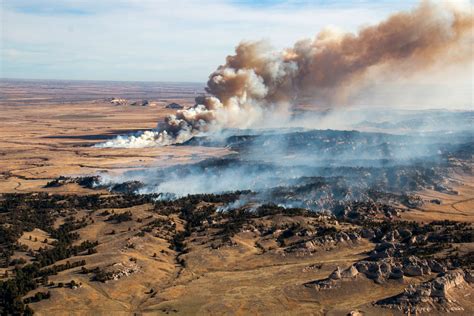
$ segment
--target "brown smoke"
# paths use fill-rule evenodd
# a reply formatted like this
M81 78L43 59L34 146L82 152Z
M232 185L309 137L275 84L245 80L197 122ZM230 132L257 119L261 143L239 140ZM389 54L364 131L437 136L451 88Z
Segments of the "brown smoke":
M272 113L288 109L299 100L310 99L314 104L329 105L347 104L351 92L363 86L366 79L379 80L388 75L405 78L424 71L432 66L440 69L454 63L472 61L473 23L472 6L467 11L452 6L423 1L417 8L410 12L397 13L377 25L363 28L356 34L349 33L341 34L325 30L318 34L314 40L301 40L292 47L281 52L275 52L264 42L244 42L238 45L234 55L226 57L226 62L210 75L206 90L211 96L196 99L196 105L186 110L179 111L159 125L153 137L156 144L168 144L185 140L200 132L228 127L246 128L263 122ZM146 135L147 142L151 134Z
M220 67L210 76L207 91L221 100L225 106L234 99L252 100L264 105L290 101L303 97L310 97L315 101L325 104L341 101L340 95L347 95L346 88L354 86L354 81L360 81L373 68L382 67L385 72L395 72L402 76L407 76L421 71L434 64L439 66L472 58L473 15L469 11L463 12L457 9L443 6L424 1L414 11L394 14L386 20L377 25L363 28L356 34L349 33L341 34L325 31L318 34L314 40L301 40L292 47L279 54L270 52L263 42L241 43L236 49L236 54L227 57L226 64ZM254 82L263 85L256 90ZM266 93L254 93L255 90Z

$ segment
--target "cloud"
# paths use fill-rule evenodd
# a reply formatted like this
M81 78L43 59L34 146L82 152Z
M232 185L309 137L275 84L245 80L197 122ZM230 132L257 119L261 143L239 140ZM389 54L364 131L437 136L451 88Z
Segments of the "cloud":
M258 7L242 1L220 2L207 0L199 1L148 1L122 0L36 1L4 1L2 21L3 25L2 51L3 77L78 79L144 80L169 81L206 81L208 76L225 58L240 40L268 39L277 49L291 45L297 38L311 38L326 25L336 25L345 30L356 31L360 25L375 23L396 10L413 6L413 1L392 2L384 6L372 1L354 4L350 1L330 4L326 1L311 2L307 1L264 1Z
M30 0L18 0L12 1L4 2L4 9L11 11L32 15L40 15L49 16L66 15L64 16L73 15L91 15L98 14L117 9L118 8L126 8L129 1L118 0L113 2L116 4L112 6L112 2L106 0L101 2L86 0L77 0L73 1L61 0L44 0L40 1Z

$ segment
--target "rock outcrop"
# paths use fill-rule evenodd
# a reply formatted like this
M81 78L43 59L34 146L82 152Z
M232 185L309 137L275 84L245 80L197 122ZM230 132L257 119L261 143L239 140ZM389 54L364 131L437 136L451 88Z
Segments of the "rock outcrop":
M343 270L338 266L328 277L324 279L311 282L305 284L305 286L313 288L317 290L322 290L333 289L339 287L342 282L355 279L359 273L355 266L351 264L351 266Z
M411 285L405 288L404 292L392 297L387 298L376 302L375 305L386 308L397 309L405 313L410 313L417 314L421 312L428 313L432 311L448 312L461 311L465 309L456 301L456 294L463 295L463 292L472 292L472 273L459 270L453 270L442 275L430 281L415 285Z
M111 103L115 105L128 105L128 103L129 103L127 99L121 98L113 98L110 100L110 104Z
M338 286L338 282L346 280L350 280L355 278L360 274L371 280L379 284L383 283L390 279L398 280L407 277L412 277L425 276L435 272L444 272L448 268L442 263L432 259L423 259L413 256L401 259L397 258L386 258L375 261L370 261L364 260L357 262L346 269L342 270L338 267L325 279L314 281L307 284L314 287L319 290L334 288Z
M354 265L360 273L364 274L367 278L372 279L377 282L382 282L388 279L400 279L405 276L409 277L413 277L427 275L433 272L438 273L447 271L447 265L433 259L421 259L415 256L410 256L402 259L388 257L377 261L359 261Z
M312 253L322 249L330 248L336 246L340 244L354 244L360 241L362 238L360 234L354 231L347 232L342 231L322 236L316 236L306 241L292 245L285 250L288 252L295 252Z

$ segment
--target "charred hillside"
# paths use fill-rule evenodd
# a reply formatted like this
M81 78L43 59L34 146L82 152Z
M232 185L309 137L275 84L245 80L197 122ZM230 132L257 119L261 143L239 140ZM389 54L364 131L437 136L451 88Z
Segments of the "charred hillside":
M145 171L131 171L126 173L127 182L119 182L110 177L105 180L98 176L90 178L54 180L48 185L58 185L70 182L76 182L91 188L107 188L112 191L126 193L154 193L165 199L174 198L189 194L216 193L239 190L248 190L253 192L242 198L241 203L265 204L272 203L289 207L303 207L318 211L331 211L340 204L349 201L379 202L380 196L391 197L381 202L395 203L407 207L416 207L423 203L412 197L414 192L426 189L456 195L457 191L451 188L456 184L448 176L455 171L471 173L470 165L473 153L472 132L440 133L433 135L399 135L351 131L320 130L304 131L272 130L267 132L245 131L233 131L234 135L227 137L195 137L180 146L218 146L228 148L233 152L226 156L165 168L156 168Z

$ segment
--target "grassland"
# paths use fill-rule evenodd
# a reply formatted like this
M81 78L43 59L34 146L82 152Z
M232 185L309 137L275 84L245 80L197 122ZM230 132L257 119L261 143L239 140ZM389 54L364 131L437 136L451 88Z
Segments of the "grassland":
M290 226L313 230L328 224L315 217L283 214L247 219L244 226L221 224L218 212L200 219L194 227L187 213L187 205L171 206L149 203L139 205L95 208L88 206L51 210L52 225L48 228L30 227L19 235L12 259L25 259L18 267L34 262L35 255L42 250L55 248L55 239L50 235L67 222L87 223L73 231L79 235L68 247L76 246L86 240L99 242L94 251L78 254L56 261L53 265L65 265L84 260L85 264L49 275L48 282L25 294L23 298L33 297L35 293L50 291L50 298L27 304L39 315L315 315L345 315L354 310L367 315L399 315L401 311L377 307L373 303L401 292L409 285L433 279L433 274L386 281L381 285L363 276L329 291L318 291L304 284L325 278L338 267L344 269L367 257L380 241L365 239L324 245L311 252L290 252L281 241L281 233ZM155 123L174 111L163 107L170 101L190 106L194 93L188 87L181 98L175 90L147 95L132 91L132 97L153 98L162 103L152 106L116 106L100 97L89 87L82 91L90 97L67 99L25 92L16 86L9 86L8 93L0 102L0 193L37 193L60 194L59 205L68 196L87 196L99 194L101 200L115 196L104 190L92 190L72 184L51 188L44 188L46 183L60 176L78 176L101 172L116 173L131 169L178 164L228 153L226 149L206 147L172 147L133 149L94 148L90 146L116 135L155 127ZM426 203L415 209L407 209L393 222L414 221L420 224L438 220L450 220L474 224L474 178L468 173L458 172L449 176L458 184L452 188L460 194L454 195L428 190L416 192ZM473 287L465 287L458 300L464 309L456 314L472 315L474 308L470 299L474 294ZM461 256L473 252L473 242L455 244ZM333 224L339 232L361 228L348 222L341 221ZM8 280L15 272L15 265L0 269L1 280ZM218 206L223 203L200 202L195 211ZM110 272L113 277L102 282L96 279L99 271ZM132 216L123 221L113 219L112 215L128 214ZM106 97L119 96L119 89L115 88ZM227 236L222 232L235 227L235 231ZM72 279L77 286L66 286ZM13 216L7 211L2 217ZM2 225L12 225L6 220ZM433 310L430 314L443 313Z

